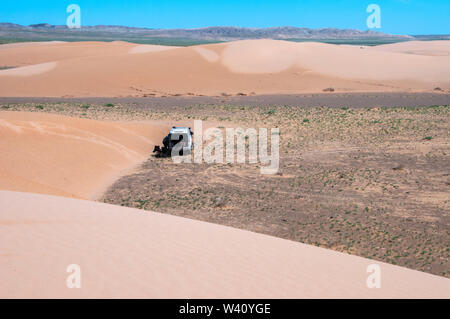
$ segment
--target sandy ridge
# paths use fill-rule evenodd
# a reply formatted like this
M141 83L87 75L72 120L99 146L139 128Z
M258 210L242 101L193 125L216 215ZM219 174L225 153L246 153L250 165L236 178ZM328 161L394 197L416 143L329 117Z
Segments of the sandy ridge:
M158 144L168 128L163 125L143 123L118 123L72 118L56 115L41 113L11 112L0 112L0 150L2 154L0 158L0 189L34 192L81 198L94 198L102 193L106 187L118 177L145 160L151 153L155 144Z

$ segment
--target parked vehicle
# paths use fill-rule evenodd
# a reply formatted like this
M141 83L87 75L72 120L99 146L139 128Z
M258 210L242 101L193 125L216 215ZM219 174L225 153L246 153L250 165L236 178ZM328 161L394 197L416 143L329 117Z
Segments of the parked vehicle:
M163 146L156 145L153 151L158 157L162 157L181 156L190 154L193 149L193 133L189 127L172 127L168 135L162 140Z

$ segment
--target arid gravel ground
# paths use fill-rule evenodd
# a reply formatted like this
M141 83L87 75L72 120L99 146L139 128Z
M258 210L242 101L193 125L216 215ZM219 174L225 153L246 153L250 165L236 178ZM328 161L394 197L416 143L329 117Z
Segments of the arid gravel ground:
M0 109L58 113L72 116L111 120L156 120L180 122L201 119L224 128L230 126L280 128L280 175L261 176L258 165L192 164L175 164L171 160L151 157L135 172L118 180L103 196L103 201L124 206L135 207L228 225L341 251L439 275L450 278L450 106L375 108L346 108L279 106L247 106L219 104L209 105L155 106L148 108L130 103L117 104L60 102L47 104L28 103L24 104L0 104Z
M247 95L242 93L237 95L232 95L225 93L218 96L205 96L171 95L160 97L127 97L119 98L97 97L62 98L36 97L0 97L0 104L17 104L38 103L45 104L68 103L101 104L113 103L118 104L133 105L139 109L170 109L181 106L186 107L194 105L212 105L223 104L239 106L264 106L279 105L313 107L321 106L334 107L351 107L355 108L370 107L390 107L394 106L403 107L441 105L446 105L450 104L450 92L436 91L434 93L394 92L336 93L288 94L260 95Z

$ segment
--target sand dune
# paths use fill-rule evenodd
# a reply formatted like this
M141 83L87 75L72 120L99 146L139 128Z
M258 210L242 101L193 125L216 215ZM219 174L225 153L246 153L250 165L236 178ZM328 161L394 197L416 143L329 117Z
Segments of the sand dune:
M119 298L316 298L450 298L450 279L432 275L299 243L217 225L151 212L99 203L45 195L0 191L0 282L0 298L7 298ZM366 282L368 275L367 266L376 262L381 268L381 288L368 288ZM81 289L67 288L66 281L69 274L66 270L72 263L81 267Z
M112 42L38 42L10 44L0 45L0 66L16 66L16 67L57 61L74 59L86 57L105 56L113 55L128 54L130 49L137 46L130 43L118 41Z
M116 178L147 158L155 145L159 143L161 139L167 131L167 126L163 125L143 123L114 123L72 118L62 116L40 113L12 112L0 112L0 181L0 189L41 193L82 198L94 198L102 192Z
M190 47L170 47L134 44L122 42L103 43L99 42L55 43L33 46L14 46L0 49L0 66L27 66L45 63L57 63L55 67L40 73L30 72L25 78L22 70L19 75L11 70L0 71L0 96L103 96L107 97L182 94L218 95L225 93L265 94L319 92L330 86L339 92L368 91L429 91L437 87L450 91L450 41L414 42L386 45L374 48L316 43L297 43L273 40L249 40Z
M11 48L26 47L45 46L58 44L65 43L67 43L64 41L42 41L38 42L24 42L12 43L8 43L0 45L0 50L3 49Z
M20 67L8 69L2 71L2 74L7 76L22 77L26 77L41 74L49 71L56 67L57 63L55 62L46 62L48 63L44 63L36 64Z
M434 56L450 56L449 41L430 41L426 42L418 41L409 41L407 42L402 42L393 44L381 45L371 48L372 50L402 53L409 54L425 55Z
M131 48L130 48L128 52L132 54L146 53L153 52L157 52L169 50L177 48L177 47L172 46L152 45L138 45L140 46L135 46Z

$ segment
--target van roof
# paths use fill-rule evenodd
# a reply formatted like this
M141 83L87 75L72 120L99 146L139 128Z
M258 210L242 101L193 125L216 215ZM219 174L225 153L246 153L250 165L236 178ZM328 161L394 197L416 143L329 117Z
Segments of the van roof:
M188 127L173 127L170 131L170 133L190 133L190 128Z

